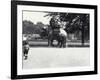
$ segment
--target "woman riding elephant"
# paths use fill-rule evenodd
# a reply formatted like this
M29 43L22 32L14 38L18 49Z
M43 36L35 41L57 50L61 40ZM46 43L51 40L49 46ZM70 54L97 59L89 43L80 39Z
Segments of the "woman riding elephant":
M48 44L52 46L53 45L53 41L55 40L59 41L58 42L57 46L61 47L65 47L66 43L66 39L67 35L66 31L63 29L59 16L60 15L55 15L57 16L53 16L50 21L50 25L51 29L49 31L48 42L49 40Z

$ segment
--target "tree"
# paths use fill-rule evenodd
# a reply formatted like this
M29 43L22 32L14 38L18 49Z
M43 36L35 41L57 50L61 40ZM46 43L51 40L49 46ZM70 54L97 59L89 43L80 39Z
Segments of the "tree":
M75 33L79 31L81 31L82 35L81 41L82 39L82 45L84 45L84 41L86 38L89 39L89 14L85 14L75 13L64 13L52 12L54 13L50 12L44 17L48 16L52 17L58 15L60 16L61 21L66 21L67 25L66 23L66 29L65 30L69 33Z
M25 20L24 22L23 20L23 34L32 34L34 31L34 26L33 28L34 25L35 24L30 21Z

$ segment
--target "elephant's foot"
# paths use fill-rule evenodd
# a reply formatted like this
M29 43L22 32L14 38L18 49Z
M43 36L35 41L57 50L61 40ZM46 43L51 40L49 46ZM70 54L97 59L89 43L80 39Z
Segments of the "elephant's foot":
M66 48L66 45L63 45L63 48Z

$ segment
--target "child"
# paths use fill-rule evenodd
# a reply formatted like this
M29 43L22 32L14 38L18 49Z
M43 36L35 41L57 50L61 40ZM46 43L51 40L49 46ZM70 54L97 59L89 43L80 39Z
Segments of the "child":
M25 59L26 60L28 56L29 46L28 40L27 39L25 40L24 38L23 43L23 51Z

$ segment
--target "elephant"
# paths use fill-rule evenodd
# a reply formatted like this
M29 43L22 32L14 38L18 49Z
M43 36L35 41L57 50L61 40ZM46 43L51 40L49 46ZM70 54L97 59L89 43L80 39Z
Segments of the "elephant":
M57 31L51 30L48 32L48 46L54 46L53 43L54 40L57 40L58 42L59 43L55 46L60 47L66 47L66 40L67 34L64 30L60 29L55 30Z

